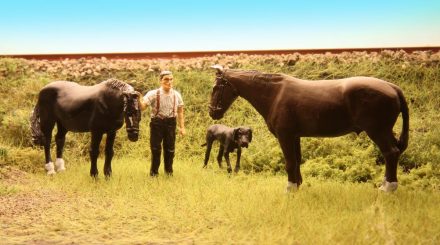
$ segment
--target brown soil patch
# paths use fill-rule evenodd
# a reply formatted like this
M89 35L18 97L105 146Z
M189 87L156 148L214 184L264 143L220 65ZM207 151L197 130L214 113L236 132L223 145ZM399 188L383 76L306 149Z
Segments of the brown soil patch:
M17 168L10 166L2 166L4 167L0 167L0 181L6 185L29 184L30 182L30 174Z

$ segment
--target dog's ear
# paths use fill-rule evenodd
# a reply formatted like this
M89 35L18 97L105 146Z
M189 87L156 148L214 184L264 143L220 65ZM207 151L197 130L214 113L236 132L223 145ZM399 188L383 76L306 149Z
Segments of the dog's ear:
M248 131L249 133L249 144L252 140L252 130L250 127Z
M233 133L233 141L237 142L235 141L237 141L239 136L238 132L240 128L234 128Z

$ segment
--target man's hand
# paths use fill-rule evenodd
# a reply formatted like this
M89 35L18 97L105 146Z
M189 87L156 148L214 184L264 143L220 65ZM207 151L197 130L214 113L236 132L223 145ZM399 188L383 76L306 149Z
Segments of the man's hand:
M184 111L183 106L179 106L177 112L178 127L179 134L182 136L186 135L186 132L184 124Z
M144 103L144 101L143 97L141 93L137 91L135 91L138 95L138 103L141 110L142 111L146 109L147 107L146 103Z
M185 136L186 134L186 129L183 127L184 128L180 127L178 129L179 133L181 136Z

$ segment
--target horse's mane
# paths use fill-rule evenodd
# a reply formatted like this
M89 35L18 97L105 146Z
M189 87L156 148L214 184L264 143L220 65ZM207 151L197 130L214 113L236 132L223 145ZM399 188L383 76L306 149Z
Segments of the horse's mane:
M248 77L250 80L258 82L278 82L286 78L286 75L282 74L263 73L255 70L227 70L228 72L232 72L231 76L236 77Z
M102 82L103 83L109 88L122 91L125 92L129 92L134 91L134 88L130 85L124 82L114 78L111 78L107 80Z

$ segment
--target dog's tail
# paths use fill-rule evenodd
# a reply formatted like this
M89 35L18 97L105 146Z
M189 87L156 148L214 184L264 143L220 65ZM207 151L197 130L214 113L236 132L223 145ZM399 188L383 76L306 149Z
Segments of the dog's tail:
M30 119L30 128L32 140L33 144L42 146L43 144L44 146L44 135L42 131L41 132L40 118L39 103L37 103L37 104L32 112Z
M207 143L205 143L200 146L203 147L207 145Z

